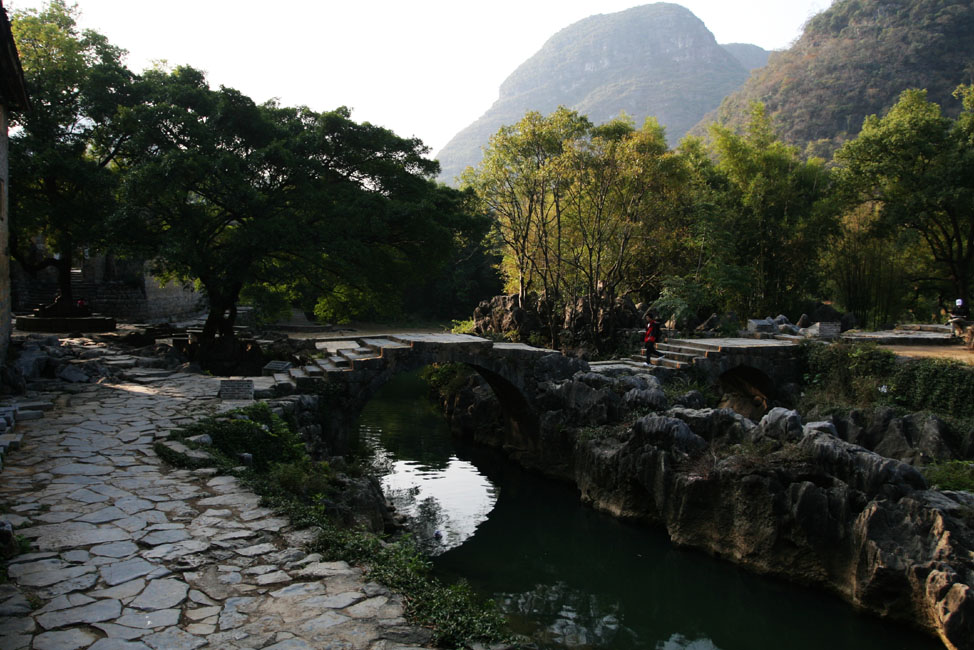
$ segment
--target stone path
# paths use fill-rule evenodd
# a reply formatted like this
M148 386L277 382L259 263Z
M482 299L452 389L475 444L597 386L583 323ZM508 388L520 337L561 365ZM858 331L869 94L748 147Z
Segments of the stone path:
M50 392L38 396L55 404L44 418L17 424L22 446L8 453L0 480L0 500L9 521L32 542L32 552L13 558L6 567L9 580L0 586L0 649L92 649L265 648L269 649L342 648L385 650L421 647L430 639L427 631L404 624L401 599L378 584L367 582L360 570L339 562L326 562L301 550L311 534L291 529L287 521L259 504L259 498L238 485L233 477L214 475L213 470L170 470L158 459L151 446L173 428L219 409L218 379L194 375L175 375L144 380L76 387L74 394Z

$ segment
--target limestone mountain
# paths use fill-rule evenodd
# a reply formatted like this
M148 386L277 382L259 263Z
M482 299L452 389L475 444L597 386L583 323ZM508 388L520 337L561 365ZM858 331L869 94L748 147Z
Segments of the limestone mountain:
M803 34L789 50L772 53L767 65L754 73L741 88L729 95L715 112L708 115L693 130L693 134L706 134L706 125L714 121L738 128L747 121L753 101L763 102L782 139L804 148L811 143L810 152L827 157L845 140L858 134L866 115L886 113L905 88L926 88L930 99L940 104L948 115L957 115L961 103L950 95L959 83L971 83L974 72L974 6L971 0L836 0L830 8L812 18L806 25Z
M747 79L750 68L761 62L761 47L742 45L720 46L702 21L687 9L672 3L655 3L610 14L599 14L579 21L553 35L536 54L519 66L501 85L498 99L482 117L456 135L438 154L444 182L451 182L467 165L475 165L481 160L481 149L502 125L517 123L529 109L548 114L561 105L576 109L598 124L626 112L640 125L647 116L655 116L666 129L668 139L673 143Z
M722 47L729 53L743 66L750 71L763 67L767 64L771 52L753 44L737 43L723 44Z

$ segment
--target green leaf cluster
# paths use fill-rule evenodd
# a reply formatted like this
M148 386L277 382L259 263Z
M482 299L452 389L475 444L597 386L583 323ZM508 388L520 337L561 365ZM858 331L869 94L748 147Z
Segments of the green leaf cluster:
M14 116L18 130L11 141L15 244L38 236L60 256L55 261L67 282L73 257L83 248L90 252L109 250L150 261L159 276L195 282L204 290L211 309L202 337L205 344L219 337L232 339L237 305L244 298L257 304L261 318L271 319L295 306L333 320L389 313L420 305L430 313L477 301L471 294L489 283L490 260L480 245L488 224L466 195L431 181L440 168L419 139L401 137L383 127L354 121L347 107L322 112L270 102L259 104L231 87L211 88L203 72L188 66L153 68L135 75L122 64L123 52L98 33L76 29L77 7L53 0L44 10L14 13L13 28L21 53L34 110ZM39 264L25 251L19 256L25 264Z
M974 492L974 461L951 460L943 463L932 464L923 468L923 473L928 482L934 489L945 490L959 490Z
M811 343L802 347L807 370L805 374L805 410L815 407L859 407L873 405L888 405L915 412L920 411L932 412L948 420L963 424L974 418L974 366L950 360L936 359L900 359L892 352L870 343L860 344L837 343L827 344Z
M831 6L809 20L801 36L788 50L773 53L766 66L753 72L743 86L725 98L717 112L717 122L732 128L741 128L749 119L750 106L756 101L763 102L783 141L827 159L842 144L857 135L867 115L885 114L897 101L903 89L913 87L928 88L930 98L955 116L958 111L951 105L951 94L959 82L972 83L970 63L974 60L974 6L965 0L835 0ZM706 123L694 128L702 132Z

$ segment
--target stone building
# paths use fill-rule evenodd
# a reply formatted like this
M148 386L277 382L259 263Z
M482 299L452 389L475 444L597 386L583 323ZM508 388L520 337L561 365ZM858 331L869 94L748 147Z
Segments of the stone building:
M10 110L28 110L29 104L22 69L6 11L0 0L0 362L5 358L11 330L11 299L10 258L8 245L9 231L8 198L8 127Z

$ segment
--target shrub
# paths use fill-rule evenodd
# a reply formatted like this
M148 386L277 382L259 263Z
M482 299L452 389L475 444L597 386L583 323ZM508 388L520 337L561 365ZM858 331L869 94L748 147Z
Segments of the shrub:
M925 410L940 411L955 417L964 418L974 416L974 367L956 361L937 359L917 359L904 363L898 368L892 380L892 389L896 402L912 410Z
M278 485L284 491L307 499L329 493L333 486L334 474L326 460L316 462L306 456L291 463L276 463L271 466L269 473L269 479Z
M211 418L195 423L184 429L182 437L186 438L202 434L209 435L215 448L232 459L237 459L242 452L252 454L254 468L260 471L267 471L272 464L294 462L307 455L303 442L279 417L272 413L265 403L259 403L233 412L217 418Z
M945 490L961 490L974 492L974 462L957 460L945 461L947 462L928 465L922 470L929 484L936 489Z
M897 359L895 354L872 343L859 344L837 343L827 345L805 344L802 348L806 369L805 378L806 387L813 393L809 401L817 403L856 405L860 406L891 402L892 397L890 388L897 365Z
M475 322L472 318L468 320L452 320L450 331L455 334L467 334L471 335L475 334Z
M431 364L422 370L421 377L429 386L433 394L444 397L454 394L460 389L471 375L475 372L466 365L459 363L447 363L445 364Z

